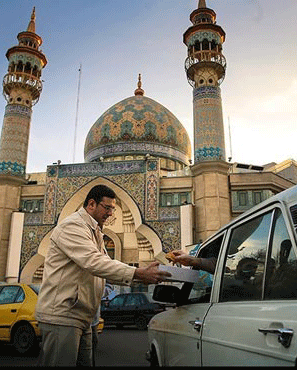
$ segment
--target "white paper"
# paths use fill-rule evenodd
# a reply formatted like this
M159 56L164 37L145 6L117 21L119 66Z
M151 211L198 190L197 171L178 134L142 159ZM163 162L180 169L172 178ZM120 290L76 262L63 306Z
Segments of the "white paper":
M171 277L166 277L166 281L189 282L193 283L198 281L200 275L198 270L188 269L190 268L184 268L166 265L159 265L159 269L162 271L166 271L170 273L171 273Z

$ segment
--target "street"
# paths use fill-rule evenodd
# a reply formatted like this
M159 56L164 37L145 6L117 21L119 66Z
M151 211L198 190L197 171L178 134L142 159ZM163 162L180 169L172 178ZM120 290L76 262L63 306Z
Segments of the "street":
M118 330L110 327L111 328L105 328L99 336L99 347L96 354L96 366L133 366L148 367L149 363L145 358L145 354L148 348L147 331L139 331L132 327L128 327L122 330ZM26 356L16 355L13 350L9 345L1 343L0 346L0 361L1 367L10 366L37 366L38 356Z
M126 327L125 329L119 330L112 328L105 328L99 337L99 347L96 358L96 366L133 366L148 367L149 363L145 358L145 354L148 348L147 330L141 331L131 327Z

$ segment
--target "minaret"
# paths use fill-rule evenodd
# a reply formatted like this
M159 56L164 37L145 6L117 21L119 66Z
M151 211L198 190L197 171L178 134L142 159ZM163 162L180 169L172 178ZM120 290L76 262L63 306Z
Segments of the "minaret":
M225 149L222 107L220 85L224 79L226 66L226 60L222 53L222 45L225 40L225 33L221 27L216 24L216 14L212 9L206 8L206 0L199 0L198 8L191 13L190 19L193 24L184 34L184 42L187 46L188 50L188 56L185 62L185 67L188 80L193 89L194 137L194 163L203 161L216 160L220 159L225 160Z
M198 8L191 13L190 20L193 25L187 29L183 36L183 41L187 45L188 53L185 63L185 68L188 81L193 88L194 148L194 164L192 168L196 189L194 202L195 206L196 232L195 241L203 240L229 221L231 216L228 186L228 172L229 166L225 159L225 146L221 94L220 85L225 77L226 61L222 51L222 45L225 40L225 33L221 27L216 24L216 12L206 7L206 0L199 0Z
M0 184L8 177L10 181L22 183L25 177L31 117L32 111L32 106L37 103L42 90L41 73L47 62L45 55L39 49L43 39L35 33L35 8L34 6L27 30L18 34L19 45L11 47L7 52L6 56L9 62L8 71L3 80L3 94L7 102L3 123L0 146Z
M8 49L6 56L8 60L8 73L4 76L3 83L3 94L7 102L3 122L0 145L0 282L6 277L6 265L8 262L8 249L16 247L16 243L11 242L14 235L10 235L15 230L22 231L21 221L17 221L18 225L13 221L17 218L14 213L19 208L21 189L21 185L26 184L26 167L32 110L33 105L37 103L42 90L41 74L43 69L47 63L46 57L39 48L42 43L42 38L35 33L35 6L31 15L31 19L26 31L19 33L17 37L19 44ZM16 252L15 258L19 257Z

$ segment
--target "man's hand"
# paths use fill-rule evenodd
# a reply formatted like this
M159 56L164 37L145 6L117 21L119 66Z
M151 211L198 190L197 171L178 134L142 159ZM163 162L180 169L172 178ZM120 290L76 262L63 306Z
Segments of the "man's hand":
M195 266L196 264L197 259L194 257L189 255L189 254L181 252L182 253L176 253L175 255L175 259L173 264L175 264L179 263L184 266Z
M172 275L168 272L159 270L158 267L160 263L156 261L145 267L141 268L136 268L134 275L134 279L140 280L145 284L156 284L165 280L167 276L168 278Z
M171 251L165 255L166 259L168 259L168 261L173 263L174 266L177 263L184 264L182 265L188 266L190 266L189 265L188 261L190 256L185 252L181 250L175 250Z
M192 266L196 268L197 269L206 271L214 275L217 259L216 257L205 258L201 258L192 256L181 250L173 250L165 255L165 256L169 261L173 263L173 265L178 264L185 266Z

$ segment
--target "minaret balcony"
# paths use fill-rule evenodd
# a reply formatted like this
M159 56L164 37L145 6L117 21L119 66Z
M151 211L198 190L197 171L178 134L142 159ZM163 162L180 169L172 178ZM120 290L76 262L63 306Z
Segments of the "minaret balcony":
M210 68L214 69L218 77L218 81L221 82L223 81L225 75L226 65L226 60L222 53L212 50L205 50L201 51L197 51L188 56L185 62L185 69L189 80L195 82L195 76L198 70L202 68Z
M34 76L27 73L21 72L10 72L4 76L3 81L3 94L7 102L9 102L11 92L15 89L24 88L30 91L32 98L32 102L33 104L37 102L42 91L42 83L40 79Z

